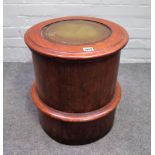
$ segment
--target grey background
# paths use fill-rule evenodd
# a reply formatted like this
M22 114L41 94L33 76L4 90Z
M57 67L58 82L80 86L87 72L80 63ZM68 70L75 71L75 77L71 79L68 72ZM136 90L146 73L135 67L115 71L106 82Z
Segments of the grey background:
M119 78L122 88L122 98L117 110L115 118L115 122L113 127L111 131L103 138L93 143L87 145L77 146L73 146L63 145L56 142L46 135L46 134L42 129L39 123L38 119L37 110L32 102L30 92L32 83L34 79L33 75L32 64L28 63L8 63L4 63L4 155L88 155L150 155L150 107L150 64L120 64Z
M123 50L121 58L121 63L150 62L150 9L151 11L150 4L151 4L150 0L77 0L79 1L73 0L4 0L4 62L31 62L31 54L24 43L23 38L24 33L26 29L35 24L41 21L52 18L64 16L75 15L93 16L110 20L116 22L124 27L128 31L130 38L128 45Z

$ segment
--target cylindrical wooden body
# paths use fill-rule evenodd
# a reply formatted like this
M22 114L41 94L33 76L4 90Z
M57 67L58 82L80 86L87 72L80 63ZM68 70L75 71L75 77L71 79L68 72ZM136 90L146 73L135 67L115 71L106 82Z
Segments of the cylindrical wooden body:
M86 144L98 139L105 135L112 127L114 118L114 114L121 97L121 92L119 84L117 82L117 78L121 49L128 43L128 34L122 27L115 23L102 19L90 17L82 17L74 16L72 17L65 17L48 20L35 25L26 32L24 38L27 45L32 52L35 75L35 81L32 87L32 96L34 103L38 109L40 114L40 121L43 128L49 136L62 143L71 144Z
M115 53L102 58L92 59L83 61L77 60L67 60L51 58L35 53L37 52L33 52L33 60L36 79L37 90L39 95L43 102L56 109L61 111L68 112L76 112L78 113L83 112L87 112L98 109L106 105L112 98L114 94L115 90L117 76L119 63L120 52Z

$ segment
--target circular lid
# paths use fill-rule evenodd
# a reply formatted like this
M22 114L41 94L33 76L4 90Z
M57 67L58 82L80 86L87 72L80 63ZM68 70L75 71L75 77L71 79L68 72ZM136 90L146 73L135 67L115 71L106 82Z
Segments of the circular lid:
M97 18L89 17L79 17L66 17L48 20L40 23L32 27L26 32L25 37L25 41L28 46L33 50L38 53L53 57L56 57L68 59L84 59L104 56L118 51L126 45L128 41L128 35L126 31L120 26L116 24L109 21Z

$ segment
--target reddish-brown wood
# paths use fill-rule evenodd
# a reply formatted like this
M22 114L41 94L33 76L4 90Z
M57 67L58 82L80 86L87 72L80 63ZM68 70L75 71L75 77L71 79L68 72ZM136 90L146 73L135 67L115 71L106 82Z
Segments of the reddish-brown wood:
M95 58L115 53L121 49L127 44L128 40L128 35L126 31L120 26L112 22L102 19L92 17L88 17L75 16L71 17L65 17L48 20L33 26L27 31L24 37L25 41L26 44L33 50L38 53L51 57L63 58L68 59L84 59ZM48 41L47 39L43 38L41 34L41 30L46 26L52 23L64 20L71 20L73 19L77 19L95 21L105 25L111 29L112 33L110 37L109 37L105 40L91 44L69 46L64 44L60 44L53 42ZM92 52L83 52L83 47L93 47L94 51Z
M32 52L35 75L35 83L32 89L32 96L33 100L40 112L40 121L44 130L53 138L60 142L70 144L83 144L91 142L98 139L106 134L111 129L113 122L115 109L120 99L121 94L120 90L120 86L116 84L119 65L120 53L121 49L128 43L128 34L122 27L112 22L102 19L90 17L82 17L76 16L74 17L65 17L48 20L31 27L24 36L25 42ZM66 43L68 44L63 43L64 39L63 37L60 43L57 37L55 42L46 36L47 25L58 22L68 20L77 20L81 20L91 21L95 21L97 28L101 27L101 24L107 27L97 32L105 32L104 39L99 41L91 42L84 44L79 44L80 40L79 39L77 45L74 39L73 44ZM84 48L89 48L94 49L91 51L85 51ZM101 39L103 35L99 35ZM83 30L87 33L86 29Z
M68 112L88 112L102 107L108 103L112 99L115 89L116 82L119 62L120 52L115 53L111 55L101 58L89 60L82 61L78 60L79 61L71 60L61 60L41 55L33 51L33 59L35 71L36 79L37 90L39 95L43 102L56 109L61 111Z
M63 112L56 110L51 107L47 106L45 102L44 104L41 99L39 97L36 90L36 85L34 84L32 88L32 97L35 104L39 110L40 112L40 121L43 128L49 136L62 143L70 144L74 145L75 143L76 145L89 143L102 137L110 130L113 124L115 110L120 100L121 96L121 90L119 84L117 83L114 97L113 98L107 105L97 110L85 113L69 113Z

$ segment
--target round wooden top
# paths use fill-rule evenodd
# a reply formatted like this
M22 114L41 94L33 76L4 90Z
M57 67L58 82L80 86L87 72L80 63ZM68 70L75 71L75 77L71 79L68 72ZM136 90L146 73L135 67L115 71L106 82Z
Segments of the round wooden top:
M25 42L28 46L30 48L35 52L52 57L55 57L69 59L83 59L94 58L104 56L118 51L126 45L128 41L128 35L126 31L120 26L112 22L102 19L91 17L80 17L77 16L73 17L65 17L53 19L46 21L40 23L30 28L25 34L24 38Z

